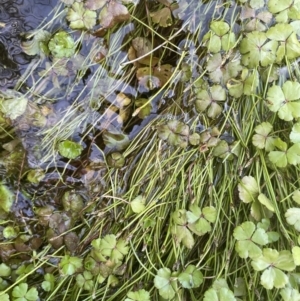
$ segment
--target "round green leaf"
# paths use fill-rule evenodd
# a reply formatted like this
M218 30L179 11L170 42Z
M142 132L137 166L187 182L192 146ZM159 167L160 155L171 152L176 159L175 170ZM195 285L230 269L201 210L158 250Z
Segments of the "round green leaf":
M203 281L203 274L198 270L196 266L192 265L189 265L185 270L185 271L179 274L178 279L181 284L184 288L196 288L200 286Z
M81 153L83 149L83 147L79 144L75 142L68 140L66 140L59 143L58 148L60 155L69 159L74 159L78 157Z

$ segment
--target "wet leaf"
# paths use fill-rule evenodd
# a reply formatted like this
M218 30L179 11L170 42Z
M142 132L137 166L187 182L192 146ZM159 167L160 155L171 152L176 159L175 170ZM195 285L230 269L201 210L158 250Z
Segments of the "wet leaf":
M234 143L230 145L224 140L220 140L214 148L213 151L212 155L226 160L233 160L234 156L238 156L238 155L240 151L240 147L238 143L239 142L234 142Z
M300 232L300 208L290 208L286 211L285 216L286 220L289 225L293 225L296 230Z
M260 221L264 218L271 218L273 214L271 211L270 211L258 201L256 200L252 202L250 211L251 215L256 221Z
M108 4L107 3L107 0L87 0L85 4L86 7L91 10L97 10L104 7L104 5Z
M75 43L71 35L64 31L59 31L61 32L56 33L50 40L48 44L49 49L52 55L57 58L69 58L74 55L75 51Z
M108 148L114 149L119 151L123 150L129 145L130 141L128 135L125 135L124 133L117 131L105 131L103 134L103 140L105 144Z
M83 3L81 3L75 2L68 10L67 15L67 19L70 23L70 27L73 29L92 29L96 24L96 18L97 14L93 11L85 8Z
M39 30L35 32L28 32L31 38L32 34L33 36L30 40L22 41L21 46L24 52L29 55L41 55L48 54L49 51L47 46L49 41L51 37L51 33L47 31L43 30Z
M122 153L116 152L112 152L107 158L107 164L112 167L116 168L120 168L124 166L125 162L125 159Z
M69 159L74 159L78 157L81 153L83 149L83 147L78 143L74 142L70 140L66 140L61 142L60 142L58 146L58 150L61 156L65 157Z
M155 12L150 13L150 17L151 17L153 22L163 27L167 27L172 25L172 17L170 8L166 7L163 8Z
M17 237L19 233L19 229L16 227L8 226L3 229L3 235L5 239L12 239Z
M272 131L273 130L273 126L269 123L268 122L264 122L256 126L254 130L256 133L252 138L252 142L254 146L258 147L260 149L266 149L268 152L273 150L275 146L274 145L275 140L276 138L269 135ZM299 141L300 143L300 138Z
M15 199L15 195L10 191L8 187L4 185L0 185L0 206L6 213L10 212L12 206Z
M25 96L20 93L13 90L8 90L4 92L0 92L0 111L12 120L14 120L24 114L26 110L28 102L27 98L25 98Z
M67 255L65 255L61 260L59 264L59 267L61 272L63 276L71 275L75 274L82 266L82 260L81 258Z
M170 300L174 297L177 290L177 282L175 276L173 279L172 275L171 270L167 268L162 268L158 270L157 274L154 279L154 283L155 287L159 290L159 295L166 299Z
M131 291L127 293L127 299L126 297L125 301L150 301L150 296L149 292L143 289L136 291L135 292Z
M14 301L36 301L39 299L38 294L38 292L36 288L30 288L28 291L28 284L26 283L22 283L13 288L12 295L14 297Z
M200 286L203 281L203 275L196 266L192 265L188 265L188 266L184 271L180 273L178 277L178 281L181 283L182 287L190 289L191 288L196 288Z
M37 184L44 179L45 175L44 171L41 169L33 169L29 171L27 175L27 180L32 183Z
M260 65L263 66L267 66L275 62L276 58L276 51L278 46L278 42L273 40L269 41L268 40L266 33L255 31L246 35L246 37L242 39L240 46L240 51L242 55L242 63L250 68L254 68Z
M239 226L235 228L233 235L236 240L238 240L235 245L235 249L241 258L249 258L247 257L254 258L260 256L262 253L260 246L266 245L269 241L268 240L268 236L265 230L260 228L255 227L254 223L250 222L245 222Z
M122 3L121 1L117 0L110 0L107 4L107 5L103 7L99 15L99 20L101 25L105 28L112 28L115 24L126 21L130 18L130 15L127 9Z
M276 250L267 248L263 250L261 256L254 259L251 263L252 267L257 271L264 271L261 276L261 284L267 289L272 289L273 287L278 288L283 288L288 282L288 276L281 271L293 271L296 266L295 266L291 252L284 250L279 252Z

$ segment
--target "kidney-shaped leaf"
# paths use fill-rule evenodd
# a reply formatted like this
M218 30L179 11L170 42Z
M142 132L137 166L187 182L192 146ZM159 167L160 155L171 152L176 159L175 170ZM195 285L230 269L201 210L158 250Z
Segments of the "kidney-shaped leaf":
M290 208L286 211L285 216L288 224L289 224L294 226L296 230L300 232L300 208Z
M182 287L190 289L191 288L196 288L200 286L203 281L203 274L199 271L197 267L193 265L189 265L183 272L179 274L178 279L182 286Z

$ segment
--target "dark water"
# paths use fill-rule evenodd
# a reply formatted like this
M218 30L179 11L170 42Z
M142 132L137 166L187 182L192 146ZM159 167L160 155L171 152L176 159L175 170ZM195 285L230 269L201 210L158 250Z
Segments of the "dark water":
M12 88L21 74L33 58L23 52L20 46L20 42L22 37L22 33L35 29L42 24L51 18L50 14L55 5L57 4L58 0L0 0L0 89L5 88Z

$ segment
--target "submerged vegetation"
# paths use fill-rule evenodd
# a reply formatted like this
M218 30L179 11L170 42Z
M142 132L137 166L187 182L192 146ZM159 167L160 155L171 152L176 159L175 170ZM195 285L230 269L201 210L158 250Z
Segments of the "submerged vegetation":
M114 300L137 301L164 300L202 300L206 301L271 300L300 301L300 185L298 176L300 160L300 68L300 0L207 1L189 0L178 1L166 0L151 1L141 0L61 0L54 9L52 20L34 31L23 34L22 50L33 59L14 87L0 92L1 153L0 214L0 300L12 301L61 300Z

